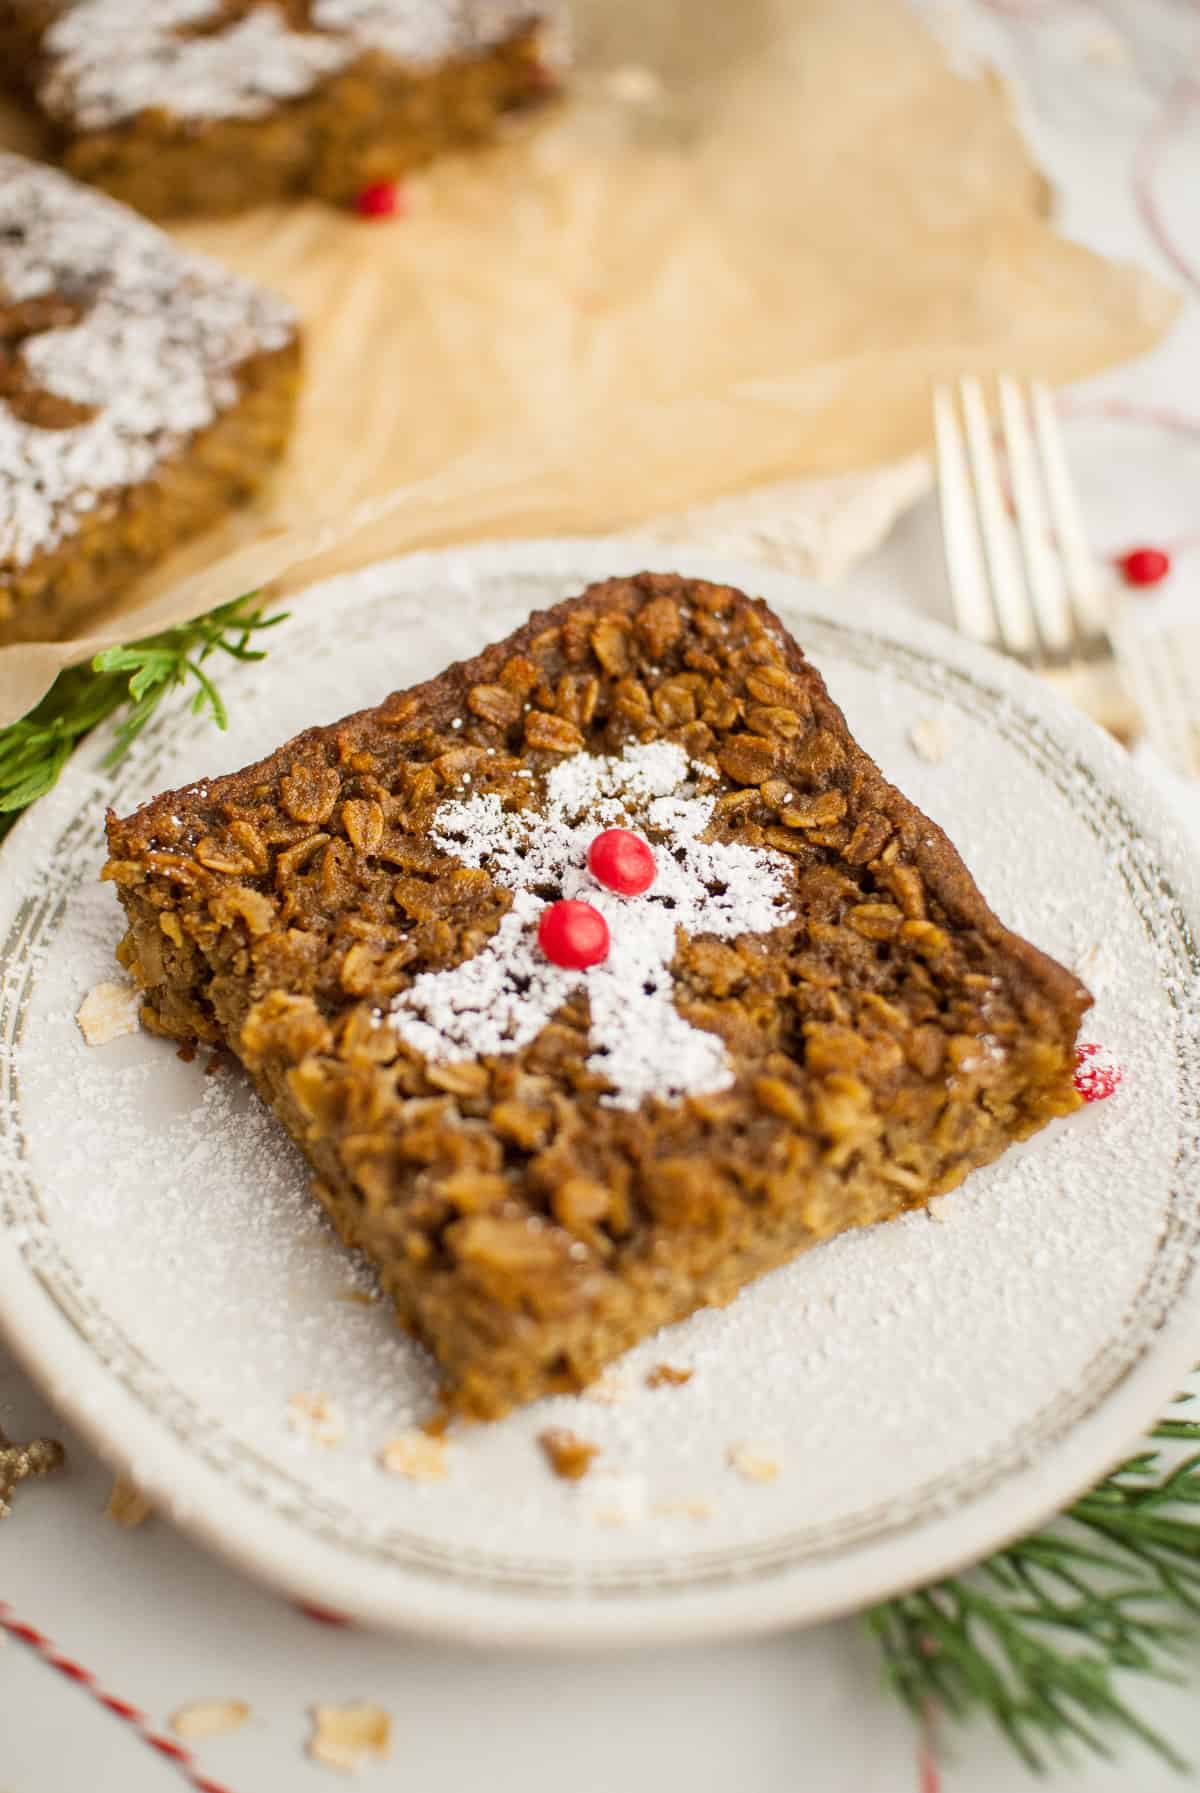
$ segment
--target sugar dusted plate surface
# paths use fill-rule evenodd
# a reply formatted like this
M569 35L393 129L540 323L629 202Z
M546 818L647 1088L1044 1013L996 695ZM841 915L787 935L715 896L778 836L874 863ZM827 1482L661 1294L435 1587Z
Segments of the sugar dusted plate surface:
M633 543L546 543L458 551L379 566L308 595L260 668L227 670L233 725L224 737L178 712L159 718L115 780L99 768L106 741L87 742L58 787L15 831L0 860L0 1325L61 1408L186 1528L292 1593L374 1622L475 1639L594 1644L745 1631L842 1612L958 1566L1045 1517L1121 1456L1185 1375L1200 1335L1196 883L1184 845L1118 749L1019 672L898 611L860 616L781 573ZM1084 1030L1124 1065L1119 1093L1054 1127L922 1214L835 1241L633 1351L591 1395L560 1399L450 1438L443 1454L393 1452L406 1475L380 1467L380 1453L428 1410L430 1365L371 1299L371 1277L332 1240L307 1192L304 1164L228 1063L211 1074L143 1033L88 1047L74 1017L90 990L110 980L120 926L114 893L98 883L105 804L126 810L158 789L243 765L290 735L426 677L594 578L649 566L730 580L766 597L822 669L858 737L890 776L950 832L1000 916L1079 971L1098 998ZM550 1475L535 1435L564 1425L601 1448L591 1473L574 1485ZM692 1371L687 1382L647 1385L660 1364Z

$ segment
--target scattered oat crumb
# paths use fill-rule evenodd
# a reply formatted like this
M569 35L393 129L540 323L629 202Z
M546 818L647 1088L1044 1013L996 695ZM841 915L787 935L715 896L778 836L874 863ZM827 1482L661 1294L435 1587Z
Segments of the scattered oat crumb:
M647 1511L645 1482L642 1477L635 1475L608 1475L598 1483L597 1492L602 1489L605 1497L592 1511L591 1516L597 1524L608 1527L623 1527L643 1519Z
M652 1509L653 1515L667 1517L683 1516L697 1521L710 1519L714 1514L714 1508L710 1502L701 1498L684 1497L667 1500L656 1504Z
M204 1076L213 1076L222 1066L222 1054L218 1051L213 1051L205 1063Z
M77 1012L76 1019L85 1040L89 1046L103 1045L123 1036L135 1033L139 1028L140 995L132 985L106 981L98 984L85 996Z
M116 1475L104 1512L105 1516L124 1529L132 1530L141 1526L154 1513L150 1503L135 1484L123 1475Z
M380 1453L379 1462L384 1469L412 1480L430 1482L445 1479L448 1472L446 1443L444 1439L421 1431L414 1431L398 1436L385 1445Z
M627 1377L609 1373L600 1377L585 1388L582 1392L582 1398L604 1405L616 1405L628 1398L632 1388Z
M732 1447L728 1454L728 1463L746 1480L764 1483L775 1480L779 1473L780 1467L778 1460L757 1447L743 1443Z
M371 1755L381 1761L389 1755L391 1740L391 1717L384 1709L370 1702L361 1702L342 1707L317 1705L312 1709L313 1731L307 1746L308 1756L327 1767L345 1773L355 1773Z
M942 717L925 717L915 720L909 731L909 741L917 756L931 764L939 764L947 758L953 746L954 738L950 725Z
M336 1446L343 1440L345 1424L325 1393L295 1393L288 1401L288 1416L292 1429L316 1444L326 1447Z
M552 1427L538 1434L538 1442L555 1474L564 1480L577 1481L586 1475L594 1459L599 1453L600 1447L564 1427Z
M1079 954L1075 967L1076 973L1094 994L1103 994L1111 980L1112 960L1108 947L1104 943L1092 942Z
M612 97L626 104L652 104L663 96L663 84L659 76L652 70L644 65L631 64L618 67L608 73L605 84Z
M365 1290L351 1286L338 1293L337 1299L344 1303L366 1307L370 1307L377 1304L382 1297L378 1291Z
M690 1381L694 1373L691 1368L678 1367L664 1362L656 1366L645 1378L646 1386L653 1389L665 1386L681 1386Z
M170 1727L178 1737L188 1740L197 1740L225 1734L239 1728L250 1716L250 1707L245 1701L230 1699L211 1699L191 1702L178 1709L169 1720Z
M948 1198L943 1195L931 1198L927 1205L927 1211L931 1220L941 1224L946 1222L948 1210Z
M1103 948L1100 942L1091 942L1079 952L1076 960L1075 969L1078 976L1084 978L1095 971L1102 962Z

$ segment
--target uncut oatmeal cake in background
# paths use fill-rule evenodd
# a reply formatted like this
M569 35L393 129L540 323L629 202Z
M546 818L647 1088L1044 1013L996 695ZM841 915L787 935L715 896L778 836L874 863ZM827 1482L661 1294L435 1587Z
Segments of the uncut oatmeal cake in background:
M287 304L209 262L179 250L162 232L129 210L48 168L0 153L0 643L61 636L87 611L116 597L133 578L256 490L287 443L299 377L299 336Z
M488 138L503 115L545 100L558 87L565 58L560 0L144 0L0 0L0 70L31 98L51 129L54 149L71 171L154 217L225 213L291 194L310 193L337 204L429 160L443 150Z
M314 1166L317 1192L344 1239L372 1257L401 1320L439 1359L451 1409L487 1418L548 1392L580 1387L633 1342L838 1232L915 1208L1079 1103L1073 1085L1075 1029L1091 998L1074 977L995 919L947 837L892 786L856 744L816 670L764 604L703 581L647 574L594 585L463 665L331 726L308 731L245 771L167 794L108 826L109 864L129 925L119 956L143 989L147 1023L172 1037L228 1044Z

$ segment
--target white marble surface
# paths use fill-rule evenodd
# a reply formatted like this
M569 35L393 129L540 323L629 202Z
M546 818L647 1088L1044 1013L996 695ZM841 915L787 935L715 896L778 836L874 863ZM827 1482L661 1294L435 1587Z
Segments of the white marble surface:
M239 1733L197 1746L204 1773L225 1793L297 1793L337 1781L303 1756L311 1703L377 1699L395 1717L392 1759L363 1773L365 1786L439 1793L487 1786L533 1793L747 1789L765 1793L928 1793L909 1720L880 1690L873 1648L852 1623L740 1645L570 1661L464 1653L320 1627L156 1523L124 1534L102 1516L110 1477L86 1448L68 1437L70 1468L52 1482L18 1491L14 1517L0 1526L0 1599L160 1727L181 1703L222 1694L248 1701L253 1717ZM1200 68L1200 6L1185 0L924 0L919 5L966 66L982 54L1013 77L1034 149L1054 183L1061 227L1110 255L1137 260L1180 287L1188 305L1170 340L1151 357L1104 377L1073 397L1068 445L1098 548L1111 554L1144 539L1171 549L1176 570L1167 588L1147 602L1146 618L1194 613L1200 601ZM0 1793L169 1793L181 1776L123 1725L18 1643L0 1643ZM945 612L935 512L926 501L852 577L846 590ZM940 1740L940 1793L1009 1793L1029 1783L1002 1743L979 1731ZM1182 1782L1145 1756L1128 1753L1117 1766L1064 1766L1052 1783L1067 1793L1164 1793ZM1182 1688L1134 1690L1142 1708L1200 1762L1200 1655ZM52 1416L14 1362L0 1351L0 1423L16 1438L56 1427ZM1139 169L1154 210L1137 199Z

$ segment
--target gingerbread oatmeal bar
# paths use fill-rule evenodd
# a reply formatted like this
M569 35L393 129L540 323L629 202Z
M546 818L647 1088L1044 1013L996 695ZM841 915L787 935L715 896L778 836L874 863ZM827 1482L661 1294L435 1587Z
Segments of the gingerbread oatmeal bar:
M64 635L84 612L117 596L133 577L255 491L287 443L299 376L299 337L287 305L206 261L181 252L163 233L135 214L50 169L0 153L0 643Z
M707 582L649 574L594 585L467 663L337 724L305 733L245 772L165 795L109 827L109 866L130 924L119 956L144 990L146 1021L169 1036L228 1044L316 1169L316 1191L344 1239L372 1257L401 1320L439 1359L451 1408L485 1418L550 1391L579 1388L635 1341L836 1233L914 1209L1078 1103L1072 1082L1075 1030L1091 999L1074 977L995 919L947 837L892 786L856 744L817 672L764 604Z
M503 115L547 99L558 84L563 63L560 0L152 0L0 0L0 67L30 96L50 126L54 147L70 171L156 218L229 212L291 194L311 193L338 204L429 160L444 149L488 138Z

